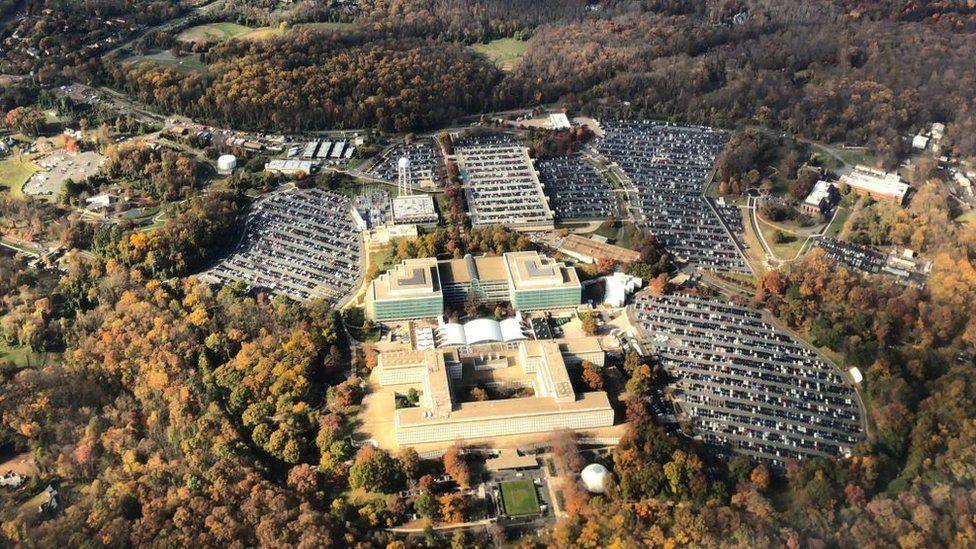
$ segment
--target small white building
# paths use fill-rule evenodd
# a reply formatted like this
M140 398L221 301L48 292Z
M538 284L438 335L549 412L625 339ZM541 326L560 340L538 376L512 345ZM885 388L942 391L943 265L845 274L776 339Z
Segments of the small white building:
M610 276L603 277L605 287L603 305L611 307L623 307L626 303L626 297L640 289L643 283L641 278L628 275L622 272L616 272Z
M923 151L927 149L929 141L929 137L921 134L919 134L913 137L912 148L918 151Z
M310 161L304 160L273 160L265 164L265 171L273 173L279 173L287 175L310 175L314 164Z
M569 130L572 126L570 121L565 113L554 113L549 115L549 127L554 130Z
M117 197L107 194L101 194L86 199L86 209L92 211L103 211L108 209L117 202Z

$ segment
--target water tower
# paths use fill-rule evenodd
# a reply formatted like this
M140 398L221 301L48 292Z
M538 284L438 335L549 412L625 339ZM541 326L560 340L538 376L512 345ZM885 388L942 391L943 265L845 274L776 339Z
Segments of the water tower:
M412 180L411 173L411 163L408 157L401 157L398 161L398 193L400 196L404 196L412 194L411 189L411 184Z

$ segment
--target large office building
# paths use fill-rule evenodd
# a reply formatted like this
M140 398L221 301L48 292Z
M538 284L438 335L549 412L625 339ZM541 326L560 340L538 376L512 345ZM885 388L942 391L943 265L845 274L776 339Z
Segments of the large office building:
M394 420L397 445L408 445L551 432L564 429L579 430L603 428L613 426L614 412L605 391L576 394L571 383L564 354L570 354L575 364L582 358L574 356L574 348L563 348L555 341L524 341L516 344L494 344L435 350L389 352L379 354L378 381L382 387L418 388L420 395L419 406L396 410ZM488 384L514 384L531 389L532 396L464 402L465 389ZM589 354L591 346L581 346L584 352Z
M897 173L890 173L860 165L840 180L860 195L868 195L875 201L898 205L903 205L910 186L902 180Z
M507 253L502 256L487 256L475 257L468 255L461 259L439 260L428 258L406 260L372 282L367 295L367 312L375 321L394 321L436 317L444 312L444 307L463 304L470 294L480 301L509 301L516 310L546 310L577 307L582 299L582 286L574 268L532 251Z

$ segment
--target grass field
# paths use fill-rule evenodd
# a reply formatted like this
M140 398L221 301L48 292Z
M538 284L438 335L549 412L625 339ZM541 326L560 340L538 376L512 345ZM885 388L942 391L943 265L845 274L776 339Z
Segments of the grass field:
M502 70L506 72L512 71L520 59L527 50L527 43L514 38L503 38L484 43L475 44L471 46L474 51L485 56L498 66Z
M191 55L179 58L173 56L169 51L149 55L145 55L131 58L127 61L135 65L145 63L153 63L173 70L180 73L203 72L207 71L207 65L201 61L197 55Z
M837 238L841 232L847 220L850 216L852 212L852 206L841 205L835 215L829 227L825 230L824 234L831 238Z
M249 27L229 22L220 22L192 27L184 31L178 35L177 39L181 41L190 42L221 41L229 40L249 33L255 30Z
M13 157L0 162L0 186L8 188L12 195L18 197L23 197L22 188L24 184L39 168L31 162L22 162Z
M178 35L178 40L189 42L224 41L235 39L252 40L265 40L281 36L288 32L299 29L326 30L349 30L355 28L355 23L326 22L312 23L303 23L292 26L270 27L260 27L254 28L230 22L207 24L189 28Z
M954 220L961 224L976 224L976 210L974 210L961 215Z
M38 367L51 362L58 357L57 353L33 352L27 347L17 345L11 346L4 342L0 341L0 364L11 363L18 368L25 368Z
M514 480L500 483L500 487L504 509L506 514L510 516L521 516L539 514L539 502L534 484L528 480Z
M759 227L767 244L772 252L778 259L785 260L791 260L795 258L805 243L806 237L798 235L787 230L783 230L787 239L784 243L774 243L774 233L778 229L760 217L757 218Z
M837 146L830 146L819 144L813 144L814 151L824 156L827 161L826 166L829 169L836 170L843 167L838 160L838 158L844 162L848 167L852 168L857 165L863 165L874 166L875 159L869 152L863 149L847 149Z

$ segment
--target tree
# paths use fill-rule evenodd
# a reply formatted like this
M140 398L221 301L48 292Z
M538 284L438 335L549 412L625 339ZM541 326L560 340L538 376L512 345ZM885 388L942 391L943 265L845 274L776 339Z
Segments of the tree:
M752 471L750 478L751 483L755 486L758 491L765 492L769 487L771 474L764 464L758 464Z
M438 499L440 507L440 515L443 521L451 523L459 523L465 521L467 512L467 501L464 496L456 492L452 492L440 495Z
M18 107L7 112L4 119L4 123L8 127L33 137L37 137L47 118L44 113L38 109L31 107Z
M445 472L453 478L462 488L466 488L470 487L471 475L469 467L467 462L461 454L461 449L457 446L453 446L444 453L443 461Z
M364 445L357 454L355 462L349 472L349 483L354 488L362 488L368 491L373 491L385 493L391 493L401 488L404 480L404 474L398 463L384 450L376 449L369 445Z
M411 447L405 447L400 450L397 457L401 469L409 480L414 480L416 479L420 469L420 457L417 451Z
M417 499L414 504L417 514L423 517L432 519L438 516L440 509L438 502L434 496L429 492L423 492Z
M604 368L588 360L584 360L582 363L582 376L584 381L589 388L594 391L600 391L604 389L605 383L605 373Z
M670 289L670 284L668 275L665 273L661 273L650 281L648 288L652 295L659 296L667 294Z
M580 317L582 322L582 329L584 333L589 336L597 335L598 331L598 325L597 320L593 314L589 312L580 313Z

